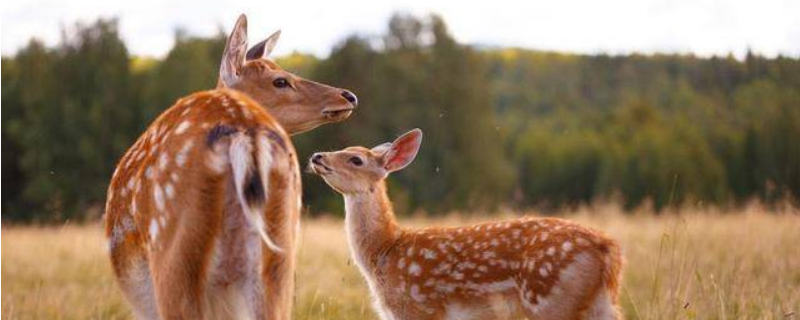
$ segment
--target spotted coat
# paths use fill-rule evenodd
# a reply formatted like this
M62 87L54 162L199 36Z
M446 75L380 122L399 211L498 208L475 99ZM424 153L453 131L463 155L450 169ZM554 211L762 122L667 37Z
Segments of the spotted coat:
M286 133L267 111L244 94L224 88L196 93L179 100L154 121L120 160L108 188L105 219L105 231L114 271L138 318L146 319L169 318L212 318L233 312L242 317L263 318L281 318L289 312L279 308L292 297L295 232L298 225L301 190L296 153Z
M527 217L514 220L486 223L463 227L412 229L398 227L382 181L371 193L344 196L347 207L346 228L355 260L365 277L375 300L375 307L384 319L507 319L522 316L532 319L620 319L617 302L622 259L618 243L601 233L564 219Z

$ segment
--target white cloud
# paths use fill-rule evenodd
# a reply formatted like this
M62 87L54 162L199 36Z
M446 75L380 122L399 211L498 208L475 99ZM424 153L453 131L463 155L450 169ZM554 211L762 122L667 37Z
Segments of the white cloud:
M788 0L649 0L624 0L586 1L576 0L520 1L504 0L482 1L415 0L399 1L340 0L336 1L253 1L233 0L204 3L185 0L162 1L154 0L121 1L93 0L74 1L39 0L23 2L4 1L2 9L2 51L4 55L12 54L27 43L30 37L38 37L50 45L58 42L62 26L68 26L78 20L90 21L99 17L117 16L121 19L120 31L133 54L162 56L172 45L175 29L181 27L195 35L214 35L220 26L228 31L239 13L244 12L249 16L251 41L258 41L280 27L283 31L282 40L277 49L277 55L297 50L326 55L334 44L353 33L381 34L391 13L399 10L420 14L432 12L441 14L458 40L469 43L589 53L666 52L690 52L702 55L734 53L741 56L747 48L769 55L779 54L800 56L800 22L796 15L800 10L800 1Z

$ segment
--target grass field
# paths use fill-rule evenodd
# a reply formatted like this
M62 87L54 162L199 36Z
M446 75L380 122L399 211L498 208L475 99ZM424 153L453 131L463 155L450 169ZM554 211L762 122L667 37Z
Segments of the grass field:
M712 211L694 212L685 210L679 214L661 215L643 214L622 216L613 208L600 207L572 212L566 216L604 231L621 241L627 261L624 276L622 303L626 319L800 319L800 212L793 210L778 214L755 208L724 214ZM113 279L105 251L104 241L98 225L68 226L58 227L3 227L2 232L2 319L130 319L130 314ZM377 319L371 309L366 287L356 269L350 262L340 219L306 220L299 259L295 319ZM409 225L454 225L487 219L478 217L462 218L451 217L440 219L416 219L402 222Z

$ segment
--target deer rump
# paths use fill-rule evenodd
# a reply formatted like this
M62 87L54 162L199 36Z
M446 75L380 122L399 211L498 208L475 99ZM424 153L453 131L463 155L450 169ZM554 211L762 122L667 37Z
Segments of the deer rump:
M292 240L286 241L286 232L293 227L291 223L297 215L285 209L290 201L289 196L293 194L287 187L286 179L291 174L293 158L285 157L283 140L268 130L232 131L228 143L220 143L224 152L227 144L230 172L219 236L216 240L211 256L207 289L204 298L204 315L206 319L221 318L264 318L264 313L271 314L275 306L264 299L274 281L283 281L292 275L284 272L291 269L284 266L269 269L269 275L265 276L264 265L271 265L267 261L283 261L283 255L292 250ZM271 231L276 232L273 238Z

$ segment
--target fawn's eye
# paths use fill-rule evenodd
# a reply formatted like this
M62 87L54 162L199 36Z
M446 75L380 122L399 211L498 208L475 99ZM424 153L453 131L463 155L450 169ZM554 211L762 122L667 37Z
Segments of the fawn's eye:
M348 161L349 162L356 166L361 166L363 165L363 161L361 158L357 157L353 156L355 157L351 157Z
M278 88L282 88L289 87L290 85L287 79L285 78L277 78L273 81L273 85Z

